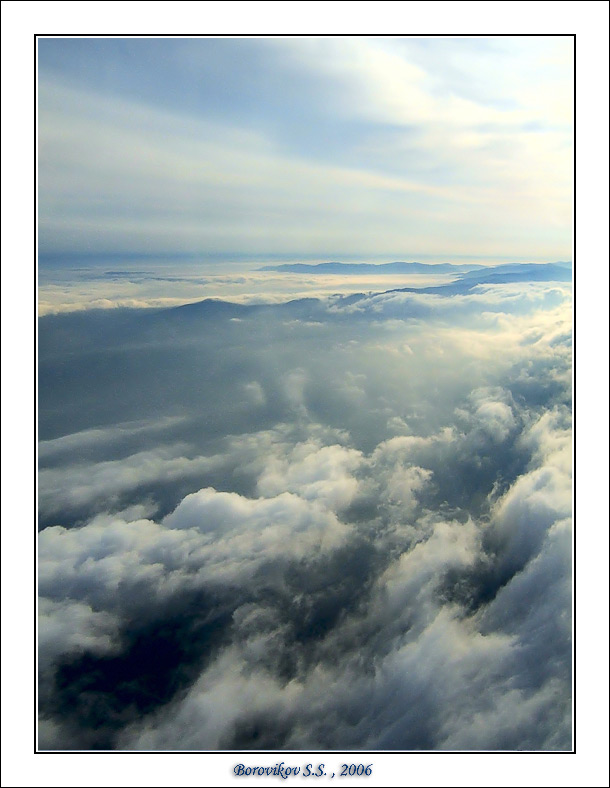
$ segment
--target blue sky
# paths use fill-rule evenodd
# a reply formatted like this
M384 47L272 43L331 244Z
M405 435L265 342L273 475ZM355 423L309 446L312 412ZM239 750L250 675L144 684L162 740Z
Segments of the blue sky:
M296 37L292 38L176 39L39 39L39 248L42 255L186 254L240 258L302 255L304 259L472 259L570 260L572 240L572 37L500 37L492 38Z

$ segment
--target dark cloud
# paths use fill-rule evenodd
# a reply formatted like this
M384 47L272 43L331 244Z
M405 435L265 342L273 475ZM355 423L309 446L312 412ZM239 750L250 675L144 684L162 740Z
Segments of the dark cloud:
M357 298L297 301L279 306L247 306L208 301L175 310L119 310L45 317L40 330L40 429L39 640L40 746L44 749L453 749L565 750L571 748L571 445L570 298L567 284L486 284L464 295L387 293Z

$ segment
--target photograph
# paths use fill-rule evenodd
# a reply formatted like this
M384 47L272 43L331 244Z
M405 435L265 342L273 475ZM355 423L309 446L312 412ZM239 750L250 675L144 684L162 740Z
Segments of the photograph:
M412 36L36 36L37 207L37 749L41 752L345 752L345 776L360 776L371 762L358 752L569 752L573 750L572 323L574 144L574 35ZM266 770L305 769L306 758L258 758Z

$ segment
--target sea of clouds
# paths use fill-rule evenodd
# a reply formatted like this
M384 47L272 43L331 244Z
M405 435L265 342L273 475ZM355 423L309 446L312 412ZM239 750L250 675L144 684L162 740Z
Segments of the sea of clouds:
M353 297L330 296L278 304L204 302L173 309L121 309L72 312L41 318L39 337L39 744L42 749L231 750L566 750L572 747L572 588L571 286L563 281L478 286L468 293L447 296L396 291Z

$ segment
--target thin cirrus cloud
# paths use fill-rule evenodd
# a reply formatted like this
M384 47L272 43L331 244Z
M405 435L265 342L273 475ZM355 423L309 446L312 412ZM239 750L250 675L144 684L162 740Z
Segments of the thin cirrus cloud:
M569 38L440 40L353 38L232 40L42 39L39 43L40 238L42 252L171 252L255 254L280 253L369 255L418 254L526 257L530 259L567 259L571 252L571 46Z

